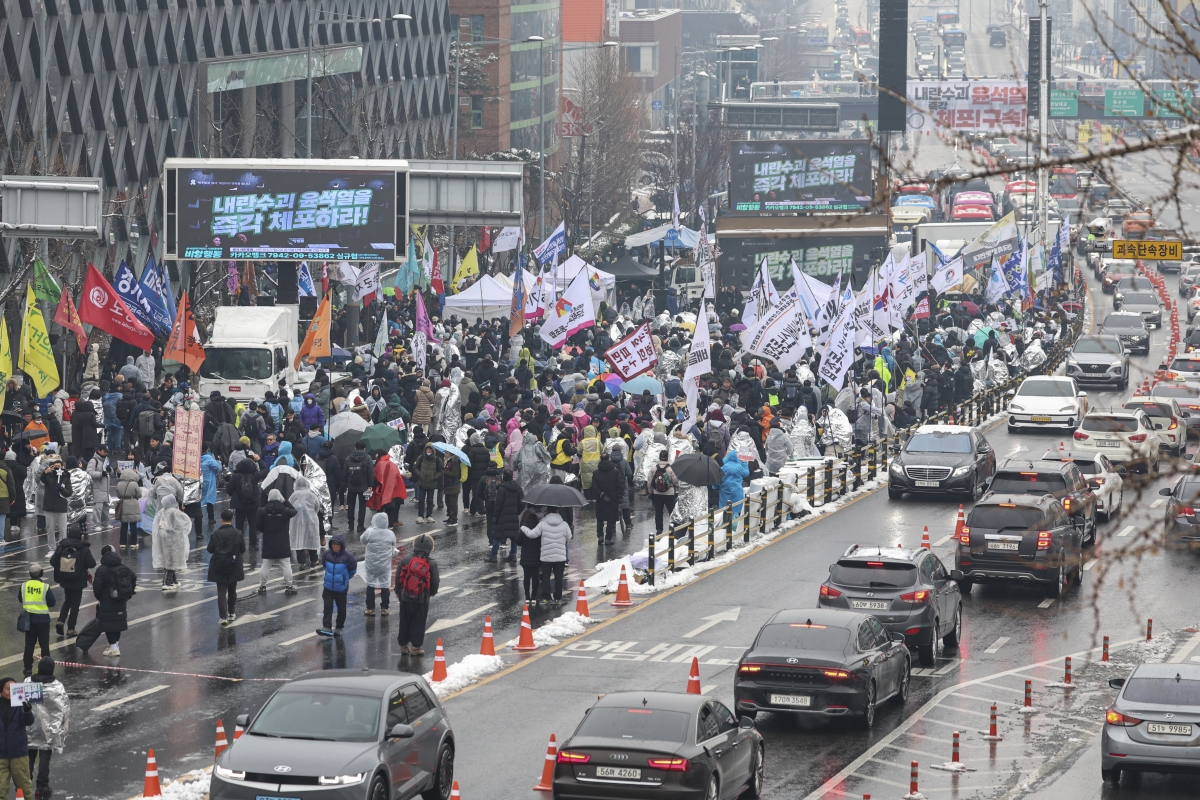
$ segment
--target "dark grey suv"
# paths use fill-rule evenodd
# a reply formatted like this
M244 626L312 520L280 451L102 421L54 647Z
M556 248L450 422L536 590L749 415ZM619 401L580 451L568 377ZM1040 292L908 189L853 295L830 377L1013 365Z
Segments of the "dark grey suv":
M947 570L937 556L928 550L852 545L830 569L830 575L819 591L819 607L848 609L873 615L889 632L902 634L908 648L916 650L923 666L934 665L938 640L950 647L957 647L961 637L961 596L958 582L964 578L957 570Z
M448 800L452 788L455 744L448 718L432 690L420 676L377 670L335 670L307 673L282 685L251 720L244 714L236 720L247 729L216 761L210 786L210 800L254 800L265 797L298 800L399 800L419 795L426 800Z
M1114 335L1081 336L1067 359L1065 374L1080 384L1089 383L1102 383L1111 384L1122 389L1127 388L1129 383L1129 356L1119 337Z

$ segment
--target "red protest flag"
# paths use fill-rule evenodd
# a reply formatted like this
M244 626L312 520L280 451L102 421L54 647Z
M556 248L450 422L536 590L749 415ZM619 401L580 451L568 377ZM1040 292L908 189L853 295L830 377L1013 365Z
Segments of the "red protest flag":
M64 290L61 294L54 318L55 322L72 332L76 339L80 353L86 353L88 340L78 313L69 291Z
M190 370L196 371L205 359L205 354L197 336L196 323L190 307L190 303L186 290L181 296L171 334L163 354L164 358L184 363Z
M151 352L155 339L154 335L130 312L129 308L99 271L90 262L78 312L82 321L108 333L120 340L139 347L147 352Z

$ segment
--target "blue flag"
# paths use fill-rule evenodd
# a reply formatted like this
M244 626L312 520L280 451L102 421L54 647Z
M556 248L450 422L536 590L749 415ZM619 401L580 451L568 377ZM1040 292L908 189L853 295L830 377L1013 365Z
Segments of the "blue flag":
M1022 247L1009 256L1003 266L1003 271L1010 293L1016 293L1023 296L1027 286L1027 269L1024 262L1025 249Z
M398 268L393 284L395 289L398 293L406 295L410 292L418 276L422 274L422 269L416 258L415 237L409 237L408 246L408 254L406 263Z
M125 261L122 261L114 276L112 284L114 289L137 319L151 331L158 330L154 320L154 309L143 290Z
M152 268L159 282L159 295L172 326L177 313L173 292L165 264L156 264L151 253L147 262L147 267Z
M317 297L317 295L309 267L307 262L300 262L297 274L299 296Z
M174 316L168 312L166 307L162 301L159 289L160 275L154 263L152 254L148 260L139 283L143 299L149 305L151 316L150 329L158 335L169 336L173 328Z

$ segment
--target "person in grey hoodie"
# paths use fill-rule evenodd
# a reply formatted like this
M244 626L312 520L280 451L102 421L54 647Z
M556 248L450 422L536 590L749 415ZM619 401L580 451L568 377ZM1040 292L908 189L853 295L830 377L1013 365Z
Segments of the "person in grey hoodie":
M562 605L564 572L567 559L567 543L572 539L572 531L556 508L547 513L533 529L522 526L521 531L528 540L541 539L540 558L540 574L538 592L538 605L550 604L550 575L554 575L553 602L557 605Z
M107 532L110 524L109 510L110 506L110 477L114 469L113 465L108 461L106 444L101 442L94 454L87 463L86 470L93 483L94 501L91 523L93 530L100 532Z

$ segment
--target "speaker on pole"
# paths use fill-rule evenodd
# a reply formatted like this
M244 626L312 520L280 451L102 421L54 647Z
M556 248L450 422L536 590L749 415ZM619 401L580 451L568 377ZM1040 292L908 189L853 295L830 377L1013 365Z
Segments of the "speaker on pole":
M277 262L277 277L278 281L277 296L277 302L282 305L294 305L299 302L298 289L298 270L297 263L292 261Z

